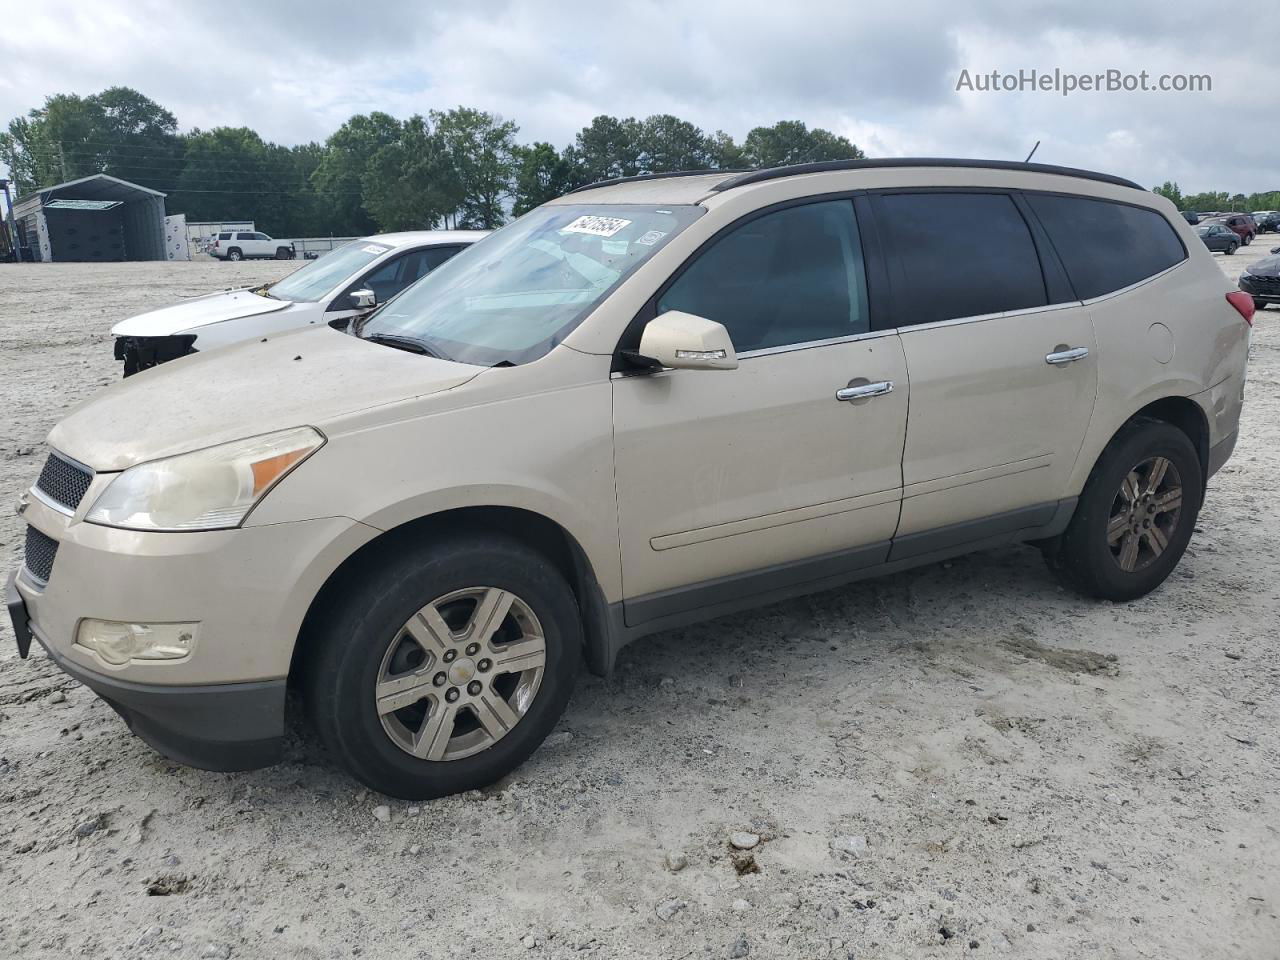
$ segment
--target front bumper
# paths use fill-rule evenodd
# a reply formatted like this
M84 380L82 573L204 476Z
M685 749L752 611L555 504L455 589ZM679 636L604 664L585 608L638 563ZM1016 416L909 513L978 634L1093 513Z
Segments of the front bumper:
M1280 303L1280 278L1262 277L1246 273L1240 276L1238 283L1240 289L1256 299L1271 303Z
M249 683L163 686L134 683L91 672L59 655L36 631L31 633L62 670L92 690L121 716L130 730L164 756L185 765L213 771L243 771L278 763L283 750L285 679Z
M104 698L139 736L171 759L212 770L248 769L278 760L284 721L284 693L296 639L313 597L338 565L378 531L346 518L337 517L200 533L143 533L89 524L78 518L112 475L98 475L76 517L69 517L34 497L22 507L23 520L58 543L47 582L41 586L27 571L10 578L6 597L20 648L33 637L62 669ZM175 661L132 661L122 667L108 664L73 641L81 618L146 623L198 622L196 645L189 656Z

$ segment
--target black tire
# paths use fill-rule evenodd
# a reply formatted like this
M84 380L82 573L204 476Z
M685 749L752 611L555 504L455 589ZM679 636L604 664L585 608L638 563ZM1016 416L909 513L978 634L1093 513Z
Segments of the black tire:
M1163 421L1140 419L1127 424L1110 443L1091 472L1066 532L1043 547L1047 564L1064 583L1087 596L1115 601L1129 601L1147 594L1166 579L1180 559L1192 535L1203 495L1203 471L1195 446L1183 431ZM1130 571L1123 570L1107 538L1107 527L1114 520L1114 506L1120 502L1121 488L1127 477L1153 457L1167 458L1181 483L1181 507L1166 536L1167 542L1159 556L1148 557L1144 565Z
M1246 235L1243 239L1243 245L1250 245L1253 239L1253 235Z
M542 555L512 539L494 534L449 539L406 549L344 589L320 616L315 616L302 667L304 693L312 723L330 752L355 778L378 792L408 800L428 799L487 786L514 770L536 750L561 716L569 700L581 660L582 626L574 595L564 577ZM541 624L546 657L541 679L525 712L506 734L471 756L433 761L414 756L392 739L377 712L374 693L386 656L409 619L434 600L478 585L509 591L519 597Z
M1266 301L1255 298L1253 298L1253 303L1256 310L1260 311L1265 309L1268 302Z
M242 252L237 248L232 248L227 251L226 259L229 261L236 262L243 260Z
M1226 255L1233 255L1238 247L1238 244L1230 243L1224 251Z
M289 260L292 256L292 251L286 247L278 247L275 254L275 259L280 260Z

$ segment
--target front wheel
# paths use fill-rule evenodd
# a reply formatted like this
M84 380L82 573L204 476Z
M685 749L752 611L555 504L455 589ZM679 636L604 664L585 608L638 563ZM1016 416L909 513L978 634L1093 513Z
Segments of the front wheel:
M1233 243L1228 245L1224 251L1226 255L1233 255L1236 251L1238 245Z
M1065 534L1044 547L1048 566L1068 585L1089 596L1116 601L1132 600L1147 594L1166 579L1178 563L1191 537L1203 494L1203 473L1196 449L1184 432L1165 422L1142 419L1130 423L1117 434L1098 461L1082 493Z
M329 750L356 778L377 791L404 799L427 799L486 786L520 766L550 732L568 703L581 657L582 635L578 607L569 585L545 557L515 541L497 536L456 538L405 551L355 583L317 620L304 665L306 694L312 721Z

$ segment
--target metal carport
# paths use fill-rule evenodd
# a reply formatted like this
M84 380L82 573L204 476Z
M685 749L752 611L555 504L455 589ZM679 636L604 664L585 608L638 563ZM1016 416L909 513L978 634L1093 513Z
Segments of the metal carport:
M43 261L167 260L165 244L165 194L106 174L96 174L42 189L14 202L14 212L20 243L26 258Z

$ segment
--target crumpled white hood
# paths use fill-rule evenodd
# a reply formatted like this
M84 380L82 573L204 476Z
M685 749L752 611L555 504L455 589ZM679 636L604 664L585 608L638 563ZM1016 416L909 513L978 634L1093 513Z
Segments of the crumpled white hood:
M290 302L257 295L246 290L226 291L188 299L174 305L134 316L115 325L110 332L115 336L128 336L147 337L173 335L218 322L278 311L294 305Z

